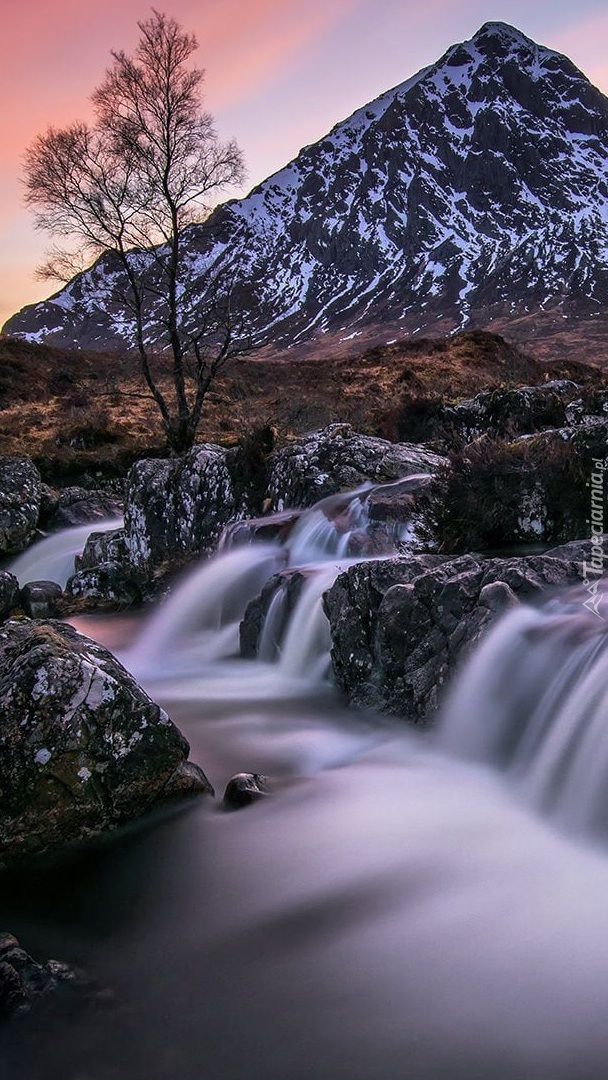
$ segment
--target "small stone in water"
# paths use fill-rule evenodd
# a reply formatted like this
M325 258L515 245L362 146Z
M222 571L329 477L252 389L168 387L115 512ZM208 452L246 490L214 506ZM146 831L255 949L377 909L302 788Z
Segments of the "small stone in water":
M239 809L267 796L267 777L254 773L238 773L230 779L225 790L222 804L223 808L228 810Z

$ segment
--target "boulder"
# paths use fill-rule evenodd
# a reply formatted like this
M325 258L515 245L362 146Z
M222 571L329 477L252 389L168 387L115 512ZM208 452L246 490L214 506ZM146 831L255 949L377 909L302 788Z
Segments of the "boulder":
M366 499L366 503L370 521L375 522L393 522L404 523L410 520L424 498L433 477L429 474L423 474L376 487L371 489Z
M242 509L228 464L230 452L209 444L195 446L183 459L142 460L136 463L129 472L125 510L125 541L130 564L139 575L146 578L167 560L212 552L227 522L241 514Z
M68 579L65 588L65 595L70 598L86 601L86 609L93 609L108 605L113 609L124 609L141 603L143 598L142 591L138 582L127 564L113 563L102 563L94 567L78 571Z
M75 567L76 571L91 569L107 564L125 565L128 560L128 551L124 529L120 528L115 530L101 531L92 531L87 539L81 554L75 556Z
M253 773L240 773L232 777L226 787L222 803L223 808L229 810L240 809L266 797L267 793L267 778L261 774Z
M63 593L61 586L55 582L46 580L28 582L20 591L20 605L27 616L34 619L45 619L54 617L60 614L60 603Z
M501 388L477 394L473 399L460 401L457 405L445 407L441 419L442 428L454 439L469 441L485 434L491 437L513 437L520 434L529 434L548 429L560 427L568 423L567 414L568 405L578 394L580 387L569 379L547 381L541 385L512 388Z
M77 486L71 486L61 489L53 500L47 493L43 503L45 513L41 512L41 525L46 529L51 531L89 523L115 517L122 515L123 509L123 499L120 494L98 490L91 490Z
M239 628L240 640L240 655L249 660L258 657L265 660L276 660L280 644L292 613L296 606L308 576L305 571L294 569L281 571L271 576L263 587L260 594L249 602ZM263 632L271 607L273 607L273 627L267 627L266 645L261 656L260 648Z
M486 559L468 555L449 560L438 556L416 556L354 565L340 575L325 595L324 606L329 620L332 640L332 663L337 683L353 705L371 707L399 715L415 723L426 723L434 716L441 697L443 684L499 615L514 604L538 597L548 591L581 583L579 562L542 555L508 559Z
M25 619L6 621L0 628L0 864L6 864L65 843L90 837L137 817L155 806L187 794L213 791L201 770L187 762L189 745L172 722L107 650L62 622L36 622Z
M16 577L8 571L0 571L0 621L6 618L15 608L18 604L20 591L19 583Z
M29 458L14 456L1 456L0 461L0 556L20 553L30 542L34 536L38 521L41 501L41 478L39 472Z
M272 454L269 460L268 496L270 508L279 511L287 507L308 507L325 497L342 491L354 489L366 483L378 484L400 479L414 473L431 473L438 468L443 459L427 450L411 444L391 442L355 433L348 424L333 424L323 430L304 436Z
M0 930L0 1019L18 1018L42 1007L65 1005L72 1014L74 1006L88 1006L94 1004L108 1003L112 998L79 969L60 961L52 960L38 962L22 948L19 942L12 934Z

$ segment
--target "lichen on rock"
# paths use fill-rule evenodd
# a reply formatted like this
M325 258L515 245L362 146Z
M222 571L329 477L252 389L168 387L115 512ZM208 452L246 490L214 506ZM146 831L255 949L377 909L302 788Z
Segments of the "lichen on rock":
M56 621L38 622L25 619L5 621L0 630L0 865L58 845L96 835L181 794L208 793L213 791L203 772L187 760L189 745L164 711L154 703L112 654L68 625Z

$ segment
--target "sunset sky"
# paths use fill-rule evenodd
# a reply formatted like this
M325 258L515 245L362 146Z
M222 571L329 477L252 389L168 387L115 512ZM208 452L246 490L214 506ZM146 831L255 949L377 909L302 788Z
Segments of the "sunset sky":
M215 115L220 136L235 136L245 155L249 180L239 195L291 160L302 146L323 136L334 123L438 57L450 44L471 36L488 19L510 22L540 42L565 53L607 94L608 90L608 7L605 0L535 0L414 0L251 0L247 7L239 0L157 0L157 8L173 15L199 39L198 63L206 69L206 107ZM26 303L44 298L52 289L34 275L49 240L33 228L30 213L23 207L20 177L23 150L45 127L88 116L88 96L103 74L112 48L130 50L137 40L137 20L149 15L151 4L141 0L0 0L3 18L0 45L0 80L2 84L2 136L0 140L0 323Z

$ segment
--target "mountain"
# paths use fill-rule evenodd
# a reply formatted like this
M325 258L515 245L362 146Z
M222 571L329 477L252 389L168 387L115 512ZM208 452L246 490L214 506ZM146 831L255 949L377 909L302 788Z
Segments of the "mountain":
M345 340L358 335L402 333L510 323L547 311L556 319L602 319L604 300L608 295L608 101L566 57L540 46L506 23L488 22L469 40L451 47L440 60L362 108L245 197L219 207L205 225L186 230L186 257L191 285L202 295L207 274L236 261L238 282L253 325L279 348L329 333ZM3 332L55 345L106 348L124 345L130 325L120 298L120 276L110 256L105 256L48 301L25 308L6 323ZM147 333L154 340L153 322Z

